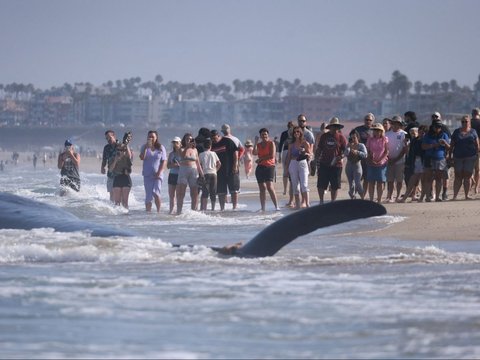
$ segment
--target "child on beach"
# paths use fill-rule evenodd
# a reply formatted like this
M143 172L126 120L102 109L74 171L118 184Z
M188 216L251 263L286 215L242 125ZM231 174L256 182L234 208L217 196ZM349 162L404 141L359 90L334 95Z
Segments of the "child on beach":
M245 171L246 178L248 179L252 171L253 165L253 145L252 141L248 139L245 143L245 150L243 158Z
M221 167L221 163L218 156L215 152L211 151L212 143L210 139L206 139L204 143L204 150L199 156L200 164L202 168L204 176L201 186L202 193L201 198L201 210L204 211L207 209L207 203L209 196L211 201L211 210L214 211L215 207L217 187L217 170Z

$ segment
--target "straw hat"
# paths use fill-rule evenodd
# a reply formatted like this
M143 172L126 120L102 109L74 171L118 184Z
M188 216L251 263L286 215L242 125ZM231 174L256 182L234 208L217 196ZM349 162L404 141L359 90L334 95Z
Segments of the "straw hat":
M385 131L383 125L380 123L374 123L371 128L373 130L379 130L383 132Z
M331 126L335 126L341 129L342 127L343 129L344 125L340 124L340 122L338 118L337 117L333 117L330 121L328 125L326 127L328 130Z

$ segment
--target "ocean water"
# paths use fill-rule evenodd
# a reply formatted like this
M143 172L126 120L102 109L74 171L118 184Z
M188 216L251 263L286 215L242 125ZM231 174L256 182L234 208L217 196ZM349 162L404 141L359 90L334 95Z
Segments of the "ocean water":
M355 221L318 230L291 243L271 258L245 259L223 257L207 247L247 241L263 228L291 211L258 213L258 200L241 199L238 211L202 213L187 211L181 216L167 216L168 198L164 190L162 214L144 213L142 177L134 174L129 213L111 205L106 192L104 175L82 172L82 192L64 197L57 196L58 170L18 165L0 173L0 190L61 207L85 220L133 230L138 236L130 238L99 238L83 232L57 233L51 229L19 230L0 230L0 358L365 358L480 358L480 242L428 242L402 241L388 236L388 226L403 219L391 215ZM172 244L190 244L194 247L172 247ZM383 238L373 237L372 232L385 233Z

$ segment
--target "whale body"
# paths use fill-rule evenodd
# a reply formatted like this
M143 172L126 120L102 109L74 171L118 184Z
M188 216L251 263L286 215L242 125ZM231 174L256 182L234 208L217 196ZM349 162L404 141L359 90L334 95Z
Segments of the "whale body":
M127 230L121 230L101 224L84 221L72 214L58 207L8 193L0 193L0 229L19 229L30 230L36 228L52 228L56 231L61 232L88 231L94 236L104 237L115 236L134 236L134 233Z
M387 210L381 205L367 200L340 200L326 204L314 206L297 211L284 217L269 225L244 245L240 243L224 247L210 247L221 254L243 257L260 257L273 256L283 247L300 236L304 235L321 228L363 218L385 215ZM92 236L106 237L111 236L134 236L135 234L128 230L120 230L111 227L82 220L70 213L58 207L7 193L0 193L0 229L19 229L30 230L36 228L52 228L56 231L63 232L86 231L90 232ZM174 247L185 246L173 244Z

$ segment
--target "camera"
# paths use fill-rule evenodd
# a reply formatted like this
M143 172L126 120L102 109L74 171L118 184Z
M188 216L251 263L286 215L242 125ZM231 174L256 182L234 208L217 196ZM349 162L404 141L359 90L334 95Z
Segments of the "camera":
M132 137L133 137L131 132L129 131L125 133L123 137L122 142L124 145L128 145L132 139Z
M129 144L133 137L131 132L129 131L130 132L126 132L123 137L122 142L120 142L117 138L116 142L117 147L118 146L122 145L127 146Z

